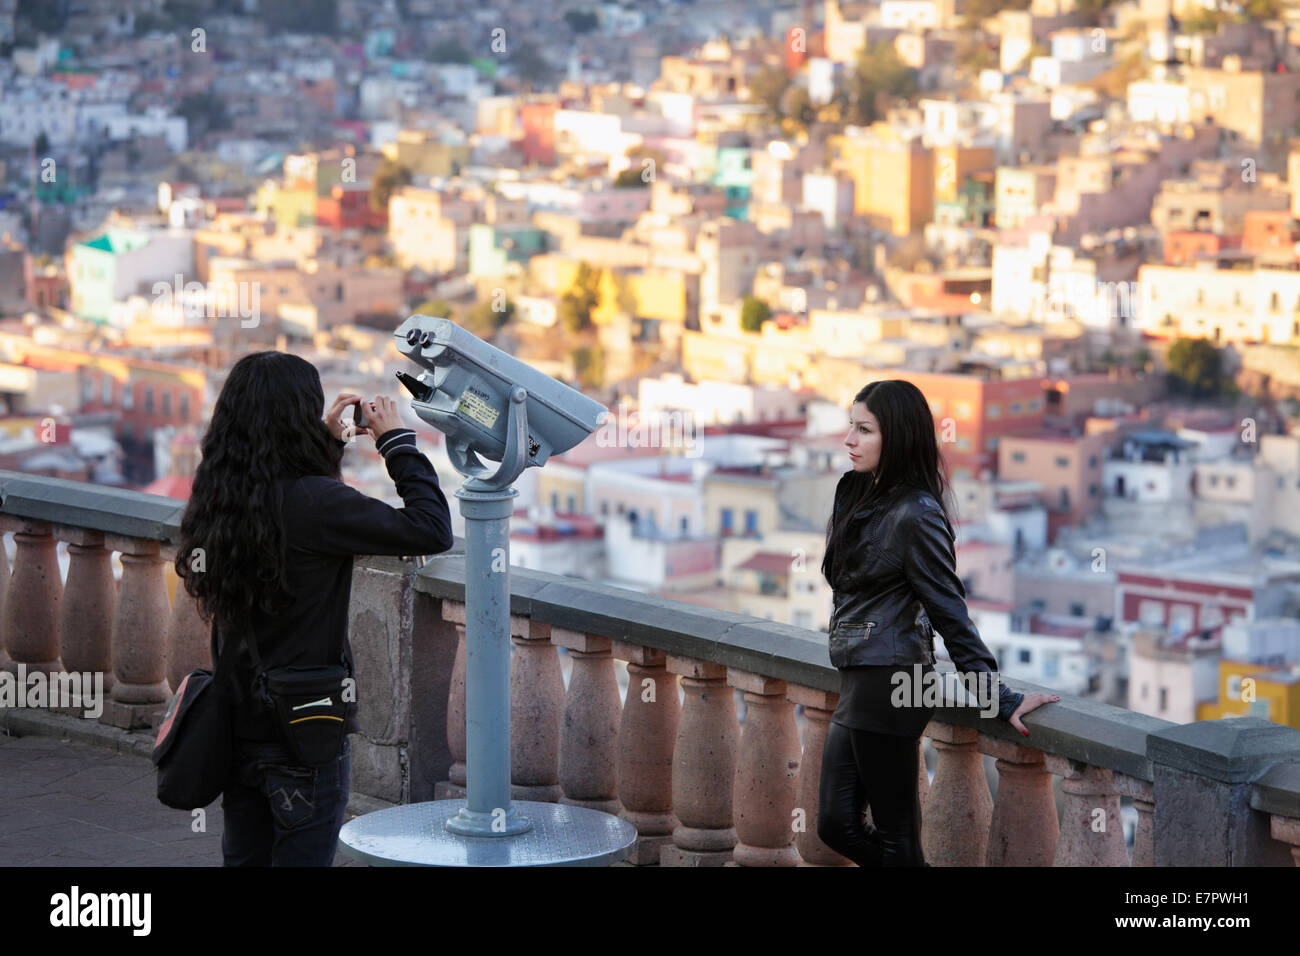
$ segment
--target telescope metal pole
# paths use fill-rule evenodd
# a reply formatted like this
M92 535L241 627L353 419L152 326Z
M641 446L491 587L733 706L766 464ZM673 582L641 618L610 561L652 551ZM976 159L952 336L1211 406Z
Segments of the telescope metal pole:
M466 702L467 790L465 807L445 822L447 830L463 836L507 836L528 831L532 824L513 807L510 792L510 678L511 646L509 623L509 522L518 492L512 487L489 490L472 490L482 482L470 481L455 492L465 524L466 558ZM518 401L511 402L509 414L521 418L516 427L526 424L526 414Z

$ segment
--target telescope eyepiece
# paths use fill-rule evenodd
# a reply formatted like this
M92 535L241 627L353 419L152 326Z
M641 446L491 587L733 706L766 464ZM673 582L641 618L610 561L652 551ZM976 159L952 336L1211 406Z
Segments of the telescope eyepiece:
M420 329L413 328L408 331L406 337L407 343L413 346L419 342L421 335Z
M433 344L434 339L432 334L427 331L420 336L419 343L422 347L426 348Z

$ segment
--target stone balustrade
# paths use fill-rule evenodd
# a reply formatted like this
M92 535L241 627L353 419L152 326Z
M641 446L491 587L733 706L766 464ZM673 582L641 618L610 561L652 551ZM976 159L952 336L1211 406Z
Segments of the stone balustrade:
M838 674L828 663L825 634L542 572L511 568L512 793L519 799L559 801L619 814L639 830L632 863L688 866L848 866L816 837L817 785L827 724L837 698ZM1086 699L1065 696L1028 716L1029 738L969 707L941 706L926 731L935 757L934 778L919 774L925 856L934 866L1300 865L1300 731L1251 717L1178 725ZM208 629L182 586L169 604L163 568L173 557L183 503L176 500L0 471L0 531L14 534L13 567L0 555L0 667L47 673L101 671L110 695L98 720L125 730L150 731L182 675L208 663ZM459 546L419 567L395 558L361 558L355 563L350 620L362 730L353 739L353 791L394 803L462 795L465 782L465 570ZM1121 800L1132 800L1139 821L1131 853L1120 820ZM0 725L22 729L23 710L0 710ZM59 543L68 549L66 582L58 569ZM997 786L990 790L984 757L992 758ZM122 562L120 580L113 579L113 554ZM1045 689L1012 680L1017 690Z

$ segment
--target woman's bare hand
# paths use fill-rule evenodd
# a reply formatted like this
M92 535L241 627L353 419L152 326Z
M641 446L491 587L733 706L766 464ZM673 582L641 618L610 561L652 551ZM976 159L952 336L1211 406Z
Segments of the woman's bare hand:
M343 420L342 415L344 409L362 399L361 395L350 393L341 393L334 401L326 412L324 419L331 434L335 439L347 442L351 436L368 433L366 428L354 426L352 422Z
M1023 699L1019 706L1009 719L1009 723L1024 735L1028 735L1029 731L1019 719L1023 715L1029 713L1043 704L1060 700L1059 695L1037 692L1025 694Z
M393 429L406 427L402 421L396 401L389 396L376 396L368 405L366 415L371 434L377 443L385 433Z

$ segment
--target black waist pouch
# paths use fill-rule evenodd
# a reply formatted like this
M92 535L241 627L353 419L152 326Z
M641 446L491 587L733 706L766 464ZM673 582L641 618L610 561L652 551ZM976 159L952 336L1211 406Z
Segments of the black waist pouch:
M345 734L346 708L344 694L350 674L347 667L340 665L306 667L294 666L275 668L264 673L264 688L274 707L278 734L282 744L296 760L305 766L316 767L328 764L339 756Z

